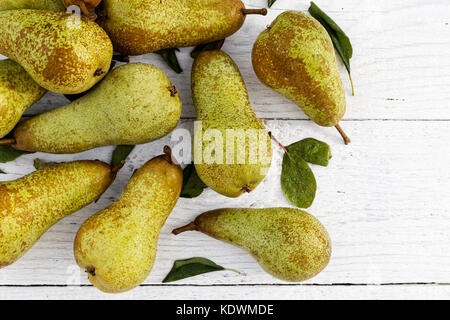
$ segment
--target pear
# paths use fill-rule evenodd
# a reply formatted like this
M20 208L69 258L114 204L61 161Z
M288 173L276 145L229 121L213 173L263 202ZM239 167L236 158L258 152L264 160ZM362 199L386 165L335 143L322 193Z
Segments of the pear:
M197 217L194 222L173 231L174 235L187 231L198 231L217 239L234 245L250 252L266 272L282 280L296 282L307 280L317 275L327 266L331 255L331 242L325 227L313 216L301 210L291 208L237 209L220 209L206 212Z
M0 11L6 10L29 9L48 10L61 11L65 11L65 8L61 0L0 0Z
M95 23L86 18L64 12L25 9L0 11L0 54L4 55L19 63L41 87L57 93L70 94L80 93L88 90L104 77L110 66L113 52L112 44L106 33Z
M139 55L167 48L183 47L199 45L223 39L233 34L240 29L244 22L247 14L267 14L267 9L245 9L244 4L239 0L120 0L103 0L101 4L101 13L98 22L106 31L111 38L115 51L128 55Z
M254 71L262 83L296 103L316 124L327 127L336 126L343 136L346 143L351 142L340 127L339 122L345 114L346 106L345 92L339 73L333 44L326 30L318 21L302 12L288 11L279 15L268 28L261 33L254 44L252 54L252 60Z
M76 162L57 164L47 167L15 181L0 183L0 268L10 265L22 257L49 228L64 217L73 213L86 206L100 197L113 181L116 173L120 169L121 165L113 169L105 163L98 161L76 161Z
M107 208L97 213L83 223L76 236L74 243L74 255L79 266L87 271L90 282L100 290L110 293L117 293L130 290L142 283L148 276L154 264L160 230L177 202L181 191L183 175L181 167L172 163L170 149L166 145L164 149L165 154L149 161L134 174L123 193L117 201Z
M197 113L197 125L194 134L194 162L198 175L205 184L217 192L229 197L237 197L246 192L251 192L264 178L271 164L271 140L263 124L256 116L250 104L246 87L238 68L230 56L220 50L201 52L194 61L191 78L193 102ZM211 142L206 138L211 133L215 134L214 142ZM236 134L239 143L235 146L235 139L231 140L232 134ZM250 137L252 133L257 135L254 140Z
M12 60L0 60L0 139L10 132L18 122L25 111L45 94L46 90L39 86L28 74L22 67Z
M53 153L77 153L101 146L142 144L158 139L172 131L177 124L181 114L181 100L175 88L163 72L155 66L139 63L134 63L121 66L113 70L102 82L86 95L63 107L37 116L19 124L13 132L13 138L0 140L0 145L10 144L17 150Z

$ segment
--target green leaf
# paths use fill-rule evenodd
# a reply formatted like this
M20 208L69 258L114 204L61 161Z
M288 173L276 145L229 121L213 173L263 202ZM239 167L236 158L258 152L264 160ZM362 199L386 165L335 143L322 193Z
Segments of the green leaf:
M84 96L96 88L106 77L106 76L94 86L88 90L84 92L77 94L65 94L64 96L71 102L75 101ZM110 70L109 68L108 73L110 73L113 69L116 64L116 61L112 60L110 66Z
M307 163L302 157L300 153L296 151L289 151L284 154L282 165L281 184L283 192L290 203L300 208L309 208L313 203L315 196L317 187L314 175Z
M219 265L208 259L199 257L183 260L179 260L175 261L174 265L169 273L162 282L165 283L181 280L187 278L206 273L217 271L225 270L225 268Z
M183 71L179 64L176 54L176 51L181 51L177 48L168 48L170 49L165 49L157 51L154 53L161 55L161 56L166 63L177 73L182 73Z
M325 167L328 166L329 161L332 157L331 150L330 146L326 143L312 138L307 138L290 145L286 148L289 153L293 152L298 154L307 162Z
M196 171L194 164L190 164L184 168L183 173L183 182L182 189L180 197L187 198L194 198L199 196L207 186L203 182L199 177Z
M6 163L14 160L18 158L23 155L33 153L31 152L21 151L17 150L10 146L0 146L0 163Z
M334 46L341 57L346 68L349 74L350 79L352 87L352 92L354 96L354 89L353 82L351 76L350 60L353 55L353 49L350 41L348 37L342 29L324 12L313 2L311 2L311 5L308 11L312 16L322 24L327 31L330 36Z
M133 150L135 147L135 145L121 145L117 146L112 155L111 166L113 168L119 164L126 159Z
M40 159L36 158L33 163L34 166L36 170L40 170L51 166L59 164L58 162L47 162Z
M268 0L268 7L271 8L271 6L277 1L275 0Z
M225 39L220 39L222 40L215 41L210 43L204 44L199 45L194 48L190 55L194 59L197 57L200 52L212 50L216 50L221 49L225 41Z

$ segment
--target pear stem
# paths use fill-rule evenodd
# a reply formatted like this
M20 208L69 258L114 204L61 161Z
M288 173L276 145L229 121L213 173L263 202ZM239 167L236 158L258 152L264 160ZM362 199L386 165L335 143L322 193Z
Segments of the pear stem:
M349 77L351 85L352 91L352 95L355 96L355 91L353 82L351 74L349 72Z
M163 156L165 160L171 164L173 164L172 157L172 151L170 147L166 145L165 144L163 151L164 152L164 156Z
M113 60L121 62L129 63L130 61L130 57L127 55L119 54L115 54L117 55L113 55Z
M173 230L172 233L175 235L177 235L184 232L189 231L196 231L197 229L197 225L194 220L194 222L189 223L189 224L179 228Z
M266 8L258 9L247 9L245 8L241 10L244 15L255 14L263 15L263 16L267 15L267 10Z
M0 146L5 145L14 145L16 142L17 141L13 138L9 138L1 140L0 141Z
M122 160L122 161L111 169L111 177L115 178L118 172L122 169L125 164L125 160Z
M351 141L351 140L346 134L340 126L338 123L335 127L341 135L345 143L345 145L348 145Z

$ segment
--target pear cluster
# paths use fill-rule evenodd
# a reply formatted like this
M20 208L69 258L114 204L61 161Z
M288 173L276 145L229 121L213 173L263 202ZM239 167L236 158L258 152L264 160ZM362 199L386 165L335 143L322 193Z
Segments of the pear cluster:
M73 154L103 146L144 144L164 137L176 127L181 116L182 102L178 91L163 71L155 66L141 63L130 63L111 69L113 51L126 55L141 55L168 48L196 46L224 39L238 31L249 14L267 14L267 9L247 9L240 0L184 0L162 1L138 0L17 0L0 2L0 53L10 59L0 61L0 145L8 145L17 150L58 154ZM131 290L146 280L154 265L160 230L176 205L183 185L183 171L173 158L170 148L166 146L162 155L150 160L134 173L122 194L114 203L88 218L79 229L74 242L74 255L79 266L85 270L92 284L104 292L115 293ZM289 11L280 15L256 40L252 54L253 69L261 82L294 102L319 126L337 126L345 112L345 94L338 70L332 43L325 29L313 18L301 12ZM201 214L189 225L173 230L174 235L186 231L197 231L247 250L269 274L286 281L302 281L312 278L325 268L331 256L331 242L325 227L313 216L303 211L290 208L273 208L259 209L235 208L215 210ZM112 183L123 163L113 167L103 162L86 160L51 165L17 180L0 183L0 268L13 264L55 223L98 199ZM245 83L237 66L229 55L219 49L202 51L194 60L191 76L192 97L201 128L193 140L211 128L224 135L230 129L260 131L259 139L269 160L240 163L195 163L198 176L208 187L225 196L234 198L253 191L266 177L272 155L271 137L251 107ZM19 123L23 113L48 91L63 94L84 94L70 103ZM200 139L200 149L193 147L193 159L200 157L204 144ZM233 159L238 158L237 149L231 155L225 145L221 153ZM65 10L79 6L82 17Z

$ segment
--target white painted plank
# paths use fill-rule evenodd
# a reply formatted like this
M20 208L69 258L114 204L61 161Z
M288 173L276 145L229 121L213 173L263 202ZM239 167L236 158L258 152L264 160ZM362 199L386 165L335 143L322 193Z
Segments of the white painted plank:
M105 294L92 287L0 287L0 299L28 299L33 300L42 299L49 300L56 299L60 300L79 299L87 300L104 299L125 299L164 300L164 299L183 300L187 299L194 300L217 300L226 299L235 300L254 299L259 301L266 300L332 300L353 299L357 300L368 299L384 299L403 300L407 299L416 300L448 299L450 295L450 285L404 285L382 286L371 285L365 286L303 286L298 286L208 286L204 287L186 286L151 286L139 287L129 292L115 295ZM167 310L168 314L177 312L175 310ZM180 301L180 307L184 303Z
M205 210L226 206L247 207L288 206L279 186L280 151L267 179L255 192L237 199L228 199L208 190L195 200L181 199L162 231L156 264L145 286L119 296L106 296L91 287L77 287L89 284L84 274L75 264L72 254L72 240L79 226L87 217L110 204L121 192L134 169L161 152L163 145L169 143L169 137L137 148L117 180L100 201L65 219L55 226L17 263L0 271L0 299L7 298L148 298L186 298L187 292L192 299L288 298L362 298L407 298L412 299L449 298L448 285L339 286L329 284L450 283L449 189L450 185L449 121L398 121L403 120L450 120L450 67L448 60L450 49L449 2L445 0L378 1L364 0L316 0L317 4L332 16L351 38L355 50L352 66L357 96L348 98L348 111L343 126L354 142L349 146L343 146L334 129L318 127L308 121L268 121L267 126L285 145L311 135L332 144L334 157L329 168L313 167L320 187L315 203L308 211L320 218L331 234L334 249L331 263L325 271L304 286L275 286L281 282L264 273L249 255L239 249L195 233L172 237L170 230L187 222ZM255 76L251 66L251 47L258 34L281 12L290 9L307 10L309 1L278 0L266 17L249 17L241 30L226 41L224 48L236 61L247 84L252 104L259 117L270 119L305 119L303 113L293 104L263 86ZM158 286L175 259L205 256L224 266L240 270L242 275L226 272L218 272L182 281L170 286ZM71 156L38 154L25 156L12 163L0 165L7 175L0 175L2 181L14 179L32 171L32 159L39 157L45 160L67 161L75 159L109 159L113 148L106 147ZM195 117L190 94L190 48L184 48L179 55L185 73L176 76L155 54L135 57L131 60L155 64L164 70L180 90L183 100L183 118ZM62 95L48 94L26 113L31 116L67 103ZM266 6L266 0L244 0L247 5L254 8ZM19 285L69 285L69 287L13 287ZM345 69L340 63L341 73L348 94L349 86ZM179 127L192 129L192 121L182 121ZM393 121L372 121L377 119L389 119ZM227 285L210 287L202 285Z
M292 120L288 121L268 121L267 126L285 145L310 136L330 142L334 156L328 168L313 167L318 183L318 193L315 203L308 211L318 217L329 230L333 243L332 261L326 270L308 283L359 283L448 282L450 278L450 220L450 200L447 193L450 188L450 142L449 138L450 122L428 121L346 121L346 129L353 139L352 145L344 146L333 128L319 128L310 121ZM175 237L169 233L175 227L183 225L205 210L223 207L264 207L289 205L282 193L279 181L281 152L278 147L271 170L266 180L252 193L236 199L229 199L209 190L196 199L180 199L162 231L156 264L146 284L160 283L176 259L203 256L229 268L240 270L243 274L220 272L181 281L180 284L269 284L281 282L264 273L246 252L198 233L188 233ZM72 241L79 226L87 217L110 204L120 194L132 172L150 158L160 153L164 144L170 143L170 137L137 148L115 183L98 202L65 219L55 226L17 263L0 271L0 284L88 284L86 277L75 265L72 250ZM112 148L102 148L73 156L27 155L12 163L0 165L0 169L14 174L0 176L2 180L17 178L19 174L32 171L32 159L37 156L46 160L95 159L109 160ZM192 122L185 119L179 127L192 128Z
M355 53L351 63L357 96L348 96L348 110L345 119L450 119L450 66L448 59L450 52L450 30L448 14L450 10L450 3L446 0L425 1L415 0L407 3L399 0L393 1L352 0L340 1L323 0L316 3L328 12L347 33L352 41ZM297 106L262 85L254 73L251 63L251 50L254 42L260 32L280 13L286 9L308 10L309 1L278 0L267 16L249 16L242 29L227 40L224 48L238 64L247 84L252 104L259 117L271 119L302 119L306 117ZM152 54L132 58L131 60L155 64L163 69L181 92L183 103L183 117L195 117L190 94L190 72L192 61L189 55L191 48L183 48L178 55L184 72L178 75L167 67L158 55ZM26 113L32 115L66 104L67 100L62 95L48 94ZM350 94L348 75L340 62L341 74L348 94ZM266 0L245 1L251 7L266 7Z

